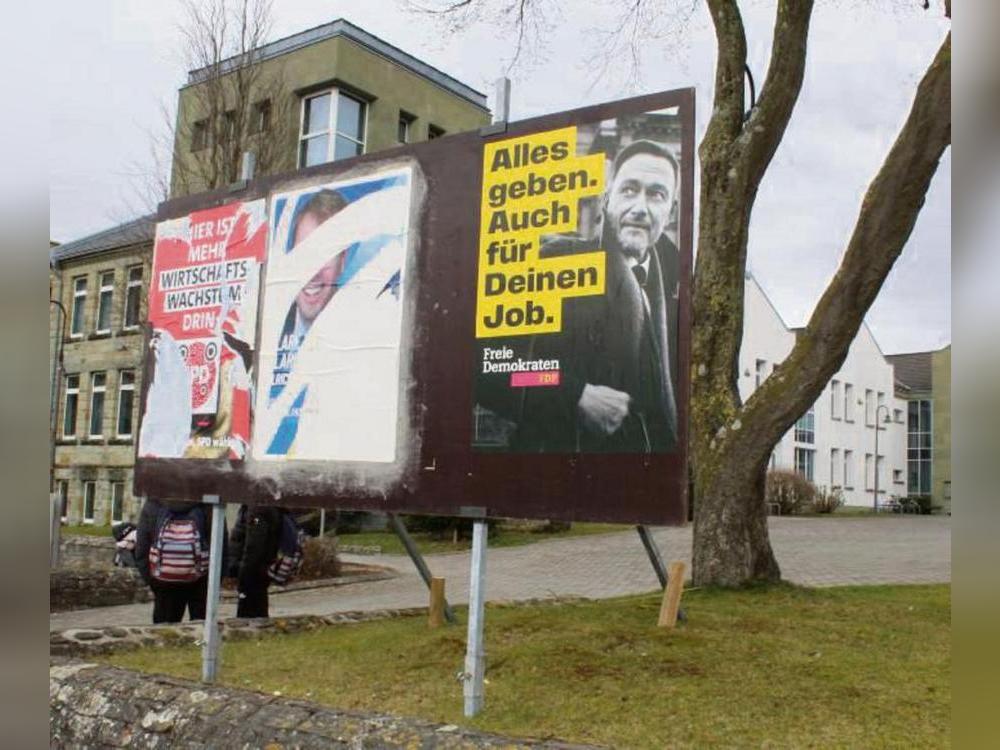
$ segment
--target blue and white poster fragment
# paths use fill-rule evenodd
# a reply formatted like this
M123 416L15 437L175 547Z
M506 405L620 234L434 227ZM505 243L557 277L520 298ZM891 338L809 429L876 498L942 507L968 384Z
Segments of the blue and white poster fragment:
M397 456L397 429L400 398L400 356L413 181L410 168L396 169L271 196L271 227L263 305L253 444L254 457L259 460L351 461L393 463Z

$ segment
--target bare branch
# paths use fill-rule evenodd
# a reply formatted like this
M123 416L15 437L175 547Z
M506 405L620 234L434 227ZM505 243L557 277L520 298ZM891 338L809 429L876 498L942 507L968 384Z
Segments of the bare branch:
M755 193L783 137L802 88L806 59L806 48L813 4L813 0L780 0L775 18L774 37L769 67L757 104L745 125L741 140L745 141L745 151L748 167L748 188Z

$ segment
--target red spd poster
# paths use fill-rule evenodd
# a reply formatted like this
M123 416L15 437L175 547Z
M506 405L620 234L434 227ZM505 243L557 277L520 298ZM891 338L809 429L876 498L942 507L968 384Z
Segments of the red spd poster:
M147 390L145 412L139 440L139 456L155 457L244 459L250 439L252 368L259 280L266 247L266 201L232 203L157 224L149 299L149 320L154 331L151 339L152 379Z

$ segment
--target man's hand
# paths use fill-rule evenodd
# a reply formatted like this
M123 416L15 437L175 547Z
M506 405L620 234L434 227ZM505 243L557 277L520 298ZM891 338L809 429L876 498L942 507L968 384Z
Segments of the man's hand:
M628 413L631 397L626 393L606 386L586 384L581 394L577 407L579 416L587 429L599 435L611 435L619 429Z

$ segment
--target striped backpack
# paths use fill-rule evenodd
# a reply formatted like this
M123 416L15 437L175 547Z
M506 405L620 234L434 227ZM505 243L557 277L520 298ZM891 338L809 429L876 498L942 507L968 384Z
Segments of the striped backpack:
M208 568L208 551L203 547L202 536L204 514L201 508L195 507L187 511L177 512L165 510L157 526L157 530L149 552L149 564L150 576L155 580L166 583L191 583L199 580L206 575Z
M267 568L267 573L270 579L277 585L284 585L297 574L302 564L304 556L304 543L305 535L289 512L283 511L279 534L277 555Z

